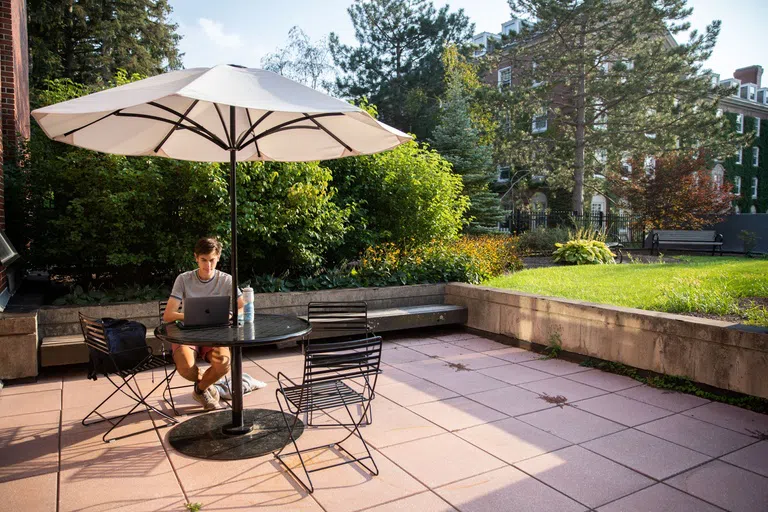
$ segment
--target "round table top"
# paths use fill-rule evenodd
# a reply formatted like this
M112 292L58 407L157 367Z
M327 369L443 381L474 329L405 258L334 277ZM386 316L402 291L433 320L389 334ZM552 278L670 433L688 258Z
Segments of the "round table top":
M201 346L248 346L282 341L302 336L311 332L311 324L306 320L292 316L268 314L255 314L254 321L236 327L226 326L207 327L190 329L182 329L175 323L163 323L155 329L155 336L159 339L177 344Z

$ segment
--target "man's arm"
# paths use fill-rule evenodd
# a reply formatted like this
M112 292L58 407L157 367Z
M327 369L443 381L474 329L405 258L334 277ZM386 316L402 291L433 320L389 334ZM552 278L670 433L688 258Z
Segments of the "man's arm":
M242 313L244 309L244 299L243 295L240 295L238 298L238 313Z
M181 301L175 297L171 296L168 300L166 308L163 315L163 322L172 322L176 320L184 320L184 314L178 311Z

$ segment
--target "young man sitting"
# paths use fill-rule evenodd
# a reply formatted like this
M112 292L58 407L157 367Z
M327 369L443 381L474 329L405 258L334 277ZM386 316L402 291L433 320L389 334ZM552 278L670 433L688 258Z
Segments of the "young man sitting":
M194 246L194 256L199 268L180 274L176 279L163 316L165 323L184 319L184 313L178 311L185 298L224 295L232 295L232 276L216 269L221 253L221 243L214 238L202 238ZM213 384L230 372L230 350L226 347L200 347L172 344L173 358L179 374L184 378L195 383L192 397L207 410L217 409L219 402L219 394ZM212 365L203 373L195 362L198 350L201 357ZM244 308L242 293L238 289L238 310Z

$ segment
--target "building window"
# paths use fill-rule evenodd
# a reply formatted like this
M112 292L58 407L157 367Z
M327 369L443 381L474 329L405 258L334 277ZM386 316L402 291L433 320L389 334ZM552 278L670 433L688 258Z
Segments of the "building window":
M14 261L19 258L19 254L15 249L7 236L4 231L0 231L0 264L6 267Z
M758 138L760 135L761 123L761 119L756 117L755 120L755 134Z
M752 180L751 195L752 199L757 199L758 197L758 178L753 176Z
M506 67L498 70L498 86L500 90L506 87L511 87L512 83L512 67Z
M646 156L645 159L644 163L644 167L646 172L646 174L650 174L651 172L655 171L656 164L656 160L654 156Z
M497 168L498 172L498 177L497 181L501 182L510 180L510 166L500 166Z
M595 151L595 158L598 163L602 166L606 165L608 160L608 154L606 150L604 149L599 149Z
M757 213L757 209L755 205L752 205L750 208L750 212L751 214L755 214Z
M743 133L744 125L744 118L743 114L737 114L736 119L736 123L737 133Z
M547 131L548 124L547 113L547 108L542 107L537 114L533 117L532 126L532 133L541 133Z
M718 165L712 170L712 182L713 188L718 189L722 187L723 183L724 171L722 166Z
M742 163L742 158L743 148L739 148L736 157L736 164L741 165Z
M752 150L752 166L754 167L758 167L759 163L759 147L753 147Z
M741 181L742 181L740 176L735 176L734 179L734 194L740 196L741 194Z
M735 205L734 208L734 212L737 216L738 215L741 213L740 207L737 205Z

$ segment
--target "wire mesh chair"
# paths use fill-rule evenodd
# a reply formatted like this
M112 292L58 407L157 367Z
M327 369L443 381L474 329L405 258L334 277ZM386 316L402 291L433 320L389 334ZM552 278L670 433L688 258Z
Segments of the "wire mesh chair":
M167 366L164 358L154 355L151 347L145 345L140 347L118 352L111 351L107 340L107 336L104 324L100 320L88 317L79 312L80 324L86 345L91 349L108 356L108 363L100 371L113 385L115 389L112 393L83 418L82 425L87 426L107 421L113 426L102 436L103 442L110 442L171 425L176 424L177 420L151 405L145 399L165 384L167 389L176 370L172 370L169 375L166 369L166 377L147 393L142 395L135 378L137 374L143 371L156 369ZM165 425L151 428L129 434L108 439L109 434L129 416L144 410L156 412L169 423ZM134 406L125 414L118 416L108 417L99 412L99 409L118 393L119 392L136 402ZM146 351L146 356L137 364L129 369L121 369L116 361L114 356L142 350ZM93 415L98 415L101 419L93 421L87 421ZM136 410L142 404L145 409ZM116 377L122 380L121 385Z
M284 419L294 451L282 454L285 446L273 454L309 493L315 491L309 474L345 464L357 462L373 475L378 475L378 469L359 428L370 408L380 367L382 340L378 335L355 340L331 342L308 342L304 349L305 361L302 383L298 384L279 371L277 378L279 387L276 391L276 398ZM330 415L335 421L349 432L340 442L299 450L293 433L300 415L312 412L336 409L343 406L352 423L344 423ZM302 454L334 446L347 454L351 460L311 469L307 468ZM362 442L366 455L361 457L355 456L341 444L354 436ZM306 477L306 482L295 473L282 458L297 454ZM356 422L353 416L350 406L361 404L364 412ZM294 416L293 423L289 425L289 416L285 414L286 410ZM373 468L362 461L370 459ZM357 390L361 385L363 390Z
M368 322L366 301L337 301L335 302L312 302L308 304L307 318L312 327L311 335L315 338L321 338L326 341L331 338L335 340L347 340L375 336ZM313 415L310 411L305 418L305 423L310 426L324 426L313 423ZM373 420L373 411L369 408L364 425L370 425ZM306 347L310 335L304 338L303 347Z

